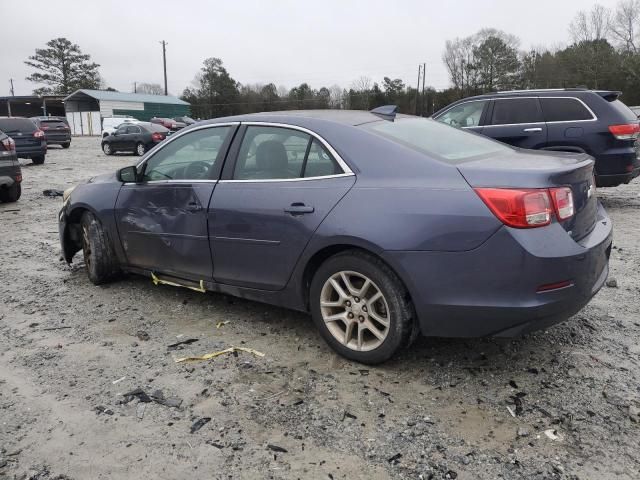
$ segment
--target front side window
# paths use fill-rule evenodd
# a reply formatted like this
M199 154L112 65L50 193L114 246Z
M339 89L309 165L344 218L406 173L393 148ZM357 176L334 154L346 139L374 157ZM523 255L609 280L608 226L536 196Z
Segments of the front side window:
M502 125L523 124L544 122L540 111L537 98L513 98L511 99L498 99L494 100L494 106L490 125Z
M462 103L455 106L448 110L436 119L438 121L456 127L472 127L479 126L483 110L488 103L487 99L482 101L475 101Z
M582 103L575 99L571 98L541 98L540 101L546 122L567 121L590 120L594 117L593 116Z
M127 125L122 125L118 127L116 131L117 134L122 135L127 133Z
M487 155L504 153L512 151L510 147L482 136L445 125L433 120L418 118L407 118L403 119L397 119L393 122L387 121L374 122L366 124L362 127L391 141L446 162L455 164Z
M127 129L127 133L130 134L137 134L141 133L141 131L139 127L135 126L128 126Z
M232 127L226 126L197 130L180 136L163 147L146 162L143 177L144 181L171 180L202 180L213 179L219 170L224 153L222 148L228 135L230 134Z

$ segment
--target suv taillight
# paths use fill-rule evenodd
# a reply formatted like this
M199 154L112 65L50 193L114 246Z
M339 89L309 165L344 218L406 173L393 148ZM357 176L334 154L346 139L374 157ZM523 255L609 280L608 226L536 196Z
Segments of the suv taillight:
M609 131L619 140L633 140L637 139L640 134L640 123L634 123L614 125L609 125Z
M36 138L43 138L45 135L43 131L39 129L40 130L36 130L33 134L33 137Z
M574 215L573 196L570 188L566 187L545 189L517 189L495 188L478 188L474 189L483 201L499 220L506 225L515 228L534 228L549 225L554 211L559 221L566 220Z
M2 144L5 150L10 151L15 151L15 144L14 140L10 137L5 138L7 139L2 140Z
M164 138L162 134L157 132L153 132L155 133L152 133L152 140L155 142L159 142L163 140Z

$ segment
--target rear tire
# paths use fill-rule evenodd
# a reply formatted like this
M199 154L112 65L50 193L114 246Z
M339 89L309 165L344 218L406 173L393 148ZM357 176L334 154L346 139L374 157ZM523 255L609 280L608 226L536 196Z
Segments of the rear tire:
M42 156L32 157L32 160L33 164L41 165L42 164L45 162L45 157L43 154Z
M134 153L138 156L142 156L146 152L146 148L144 144L142 142L138 142L136 145L136 147Z
M70 142L62 144L61 145L64 149L68 149L70 146Z
M114 279L120 272L116 258L109 238L98 219L91 212L87 212L83 214L81 222L83 254L88 276L91 282L96 285L104 284Z
M375 256L356 250L350 250L338 254L325 261L315 274L310 287L310 306L312 317L325 341L341 355L351 360L366 364L377 364L388 360L402 348L409 346L413 338L415 314L407 290L394 272L383 262Z
M108 143L103 143L102 145L102 149L105 154L108 155L113 155L114 151L112 149L111 145Z
M6 189L0 189L0 201L9 203L16 202L20 198L21 194L21 183L14 183L12 186Z

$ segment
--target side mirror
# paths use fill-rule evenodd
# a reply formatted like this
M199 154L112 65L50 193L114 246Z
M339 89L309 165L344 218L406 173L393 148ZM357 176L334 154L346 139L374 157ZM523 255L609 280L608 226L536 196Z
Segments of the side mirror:
M117 172L117 177L120 182L127 183L136 183L138 180L138 174L136 166L128 166L121 169Z

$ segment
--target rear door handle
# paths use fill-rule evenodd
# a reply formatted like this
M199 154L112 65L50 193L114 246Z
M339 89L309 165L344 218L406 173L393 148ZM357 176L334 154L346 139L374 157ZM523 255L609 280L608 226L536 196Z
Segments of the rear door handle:
M292 215L296 215L309 214L314 212L316 210L311 206L307 206L303 203L293 203L288 207L283 210Z
M538 127L534 128L527 128L523 129L523 132L532 133L537 133L542 132L542 128Z

